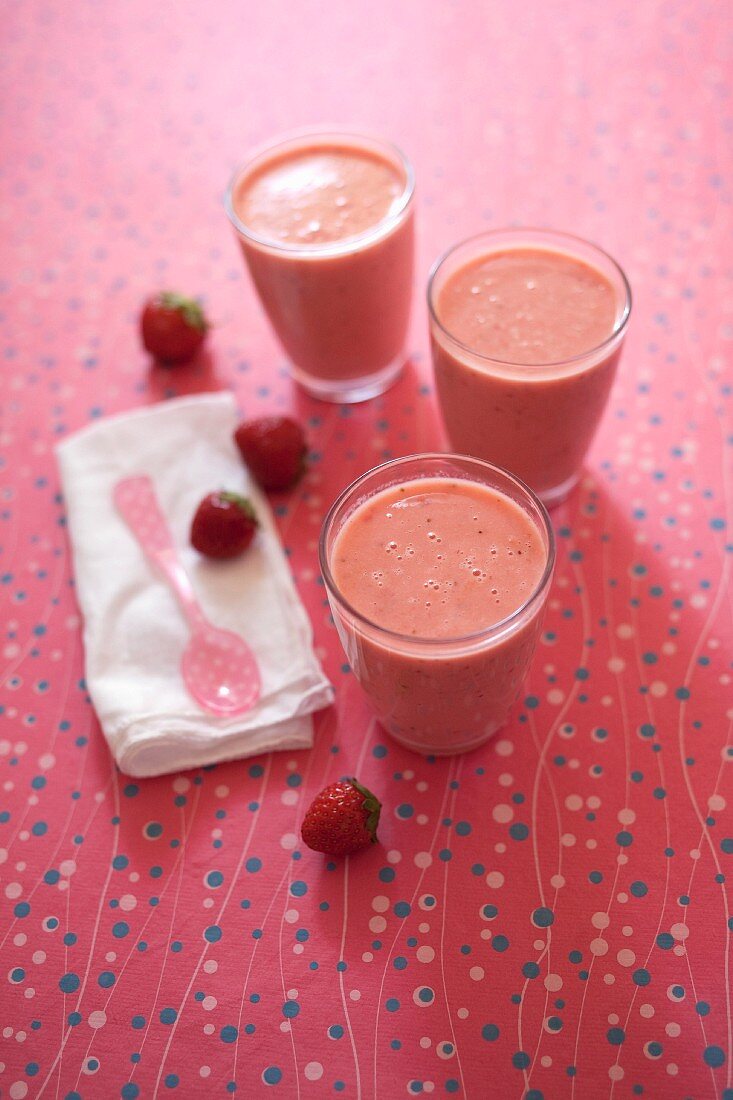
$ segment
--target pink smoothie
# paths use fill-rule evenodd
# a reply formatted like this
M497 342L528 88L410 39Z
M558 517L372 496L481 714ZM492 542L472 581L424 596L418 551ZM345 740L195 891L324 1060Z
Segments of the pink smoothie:
M539 607L504 631L498 626L529 602L537 590L547 566L548 550L543 534L524 509L503 493L472 480L424 477L383 489L361 503L346 519L333 544L329 565L340 598L377 629L337 617L347 654L382 723L398 740L419 751L444 754L462 751L482 741L504 723L518 693L533 651L540 622Z
M413 243L412 184L405 162L390 148L356 138L310 136L286 142L261 155L237 175L231 190L231 209L245 258L265 310L294 367L296 375L316 395L339 397L368 386L379 376L395 374L401 368L409 314L412 284Z
M520 246L510 248L480 249L452 270L438 271L432 290L431 346L438 395L451 446L457 451L480 457L512 470L548 502L561 498L574 483L605 407L620 355L621 339L614 339L625 304L624 284L614 283L593 264L556 248Z

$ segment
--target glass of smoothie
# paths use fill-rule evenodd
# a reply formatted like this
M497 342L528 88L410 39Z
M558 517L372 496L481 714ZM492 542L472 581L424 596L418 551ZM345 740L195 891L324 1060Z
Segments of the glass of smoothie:
M530 485L548 506L565 499L579 478L582 464L603 413L615 375L631 309L631 291L624 272L611 257L594 245L571 235L540 229L507 229L483 233L454 246L435 265L429 278L428 297L432 358L438 397L451 448L505 466Z
M351 667L385 729L401 744L427 755L447 755L467 751L481 744L506 723L533 655L552 576L555 554L553 533L546 510L534 493L510 473L475 458L446 454L421 454L393 460L362 475L338 497L325 519L320 540L320 563L335 624Z
M293 376L311 395L328 401L349 402L364 400L384 391L398 377L405 360L405 346L411 305L414 244L414 171L399 149L378 139L349 133L308 131L286 138L255 153L234 174L224 202L263 307L289 359Z

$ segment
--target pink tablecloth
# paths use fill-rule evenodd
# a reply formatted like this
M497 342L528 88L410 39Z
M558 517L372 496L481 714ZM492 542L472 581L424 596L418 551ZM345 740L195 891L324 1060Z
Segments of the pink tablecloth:
M732 672L731 170L733 121L731 14L725 0L555 5L406 0L343 3L53 3L5 5L2 80L3 221L0 572L2 611L0 747L0 1094L4 1097L354 1097L683 1097L731 1099ZM554 515L560 557L542 643L512 722L490 745L463 758L431 762L401 750L372 722L329 623L314 550L323 512L349 478L386 457L443 446L428 362L423 287L432 258L460 236L509 222L555 226L597 240L624 264L635 290L635 312L619 379L580 488ZM82 646L53 444L92 419L180 393L231 388L245 416L290 409L307 422L313 453L309 475L277 511L282 534L338 703L319 717L313 748L137 783L115 772L84 689ZM385 398L345 410L306 399L293 389L244 273L220 200L229 173L251 144L298 125L324 122L373 131L398 141L415 162L419 184L419 245L411 365ZM354 771L385 799L381 847L335 866L299 844L301 810L324 781ZM216 324L204 362L177 372L151 368L136 338L140 300L162 285L203 295Z

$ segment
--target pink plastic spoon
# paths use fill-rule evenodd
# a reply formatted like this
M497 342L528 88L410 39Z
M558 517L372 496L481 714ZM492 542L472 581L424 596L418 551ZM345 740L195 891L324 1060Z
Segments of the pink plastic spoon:
M122 479L114 486L113 497L117 508L149 558L162 572L176 596L192 632L181 659L182 676L188 692L204 709L221 716L240 714L251 708L260 697L261 681L258 665L250 647L238 634L213 626L205 616L194 593L190 580L181 563L171 534L149 477L143 475Z

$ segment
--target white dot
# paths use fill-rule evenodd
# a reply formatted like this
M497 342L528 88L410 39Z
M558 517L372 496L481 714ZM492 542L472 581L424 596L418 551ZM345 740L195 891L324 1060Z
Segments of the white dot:
M504 875L498 871L491 871L486 877L487 884L493 889L499 889L504 883Z
M603 938L599 937L591 941L590 946L591 953L595 956L602 956L606 954L608 950L608 943Z
M626 967L632 966L636 960L636 955L630 948L625 948L618 951L617 955L617 959L620 965Z
M106 1013L102 1010L97 1010L90 1013L88 1017L88 1026L95 1030L103 1027L107 1021Z
M353 1001L357 1001L361 999L361 991L356 989L352 989L349 994L350 999Z
M286 833L281 837L280 842L281 847L286 850L292 850L297 846L298 838L295 833Z
M470 978L474 981L480 981L484 979L485 973L484 969L480 966L474 966L470 968L469 973Z
M324 1069L322 1063L315 1061L310 1061L304 1068L304 1074L307 1080L312 1081L318 1081L323 1075Z
M297 791L289 788L281 794L281 802L285 805L291 806L296 804L300 797Z
M545 987L548 992L557 992L563 987L563 978L558 974L552 973L545 976L544 983Z
M284 914L284 919L286 922L291 924L296 922L299 917L299 910L290 908Z
M214 793L216 797L220 798L224 798L228 796L230 792L229 787L225 785L218 785L215 789Z
M514 810L509 804L497 804L492 811L492 818L498 823L506 823L512 820L514 816Z
M514 744L510 741L506 739L502 739L495 742L494 747L497 754L503 757L510 756L514 751Z
M214 973L218 970L218 962L214 959L207 959L203 966L204 971L209 974Z
M387 852L387 861L392 864L395 864L400 862L402 858L402 854L396 850L391 850Z
M416 954L417 960L426 963L432 962L435 956L435 951L430 945L422 945L417 949Z
M5 889L5 894L7 898L12 900L18 898L22 892L22 887L20 883L14 882L8 884Z
M28 1091L28 1087L26 1083L22 1081L17 1081L10 1085L9 1094L11 1100L22 1100L22 1098L26 1097Z
M129 912L136 908L137 904L137 898L131 894L125 894L120 897L119 902L119 908L126 912Z
M372 907L377 913L382 913L388 910L390 905L389 898L383 895L377 895L372 900Z
M382 933L387 926L387 922L384 917L378 915L371 918L369 922L369 930L375 933Z
M414 862L417 867L422 868L427 868L433 863L433 856L428 852L422 851L424 852L417 852L414 857Z
M207 1065L202 1065L199 1070L199 1075L203 1078L208 1078L211 1073L211 1068Z
M571 794L566 797L565 801L565 805L568 810L577 811L581 809L583 805L583 800L581 796L577 794Z
M594 927L598 929L605 929L610 923L610 919L607 913L601 912L595 912L591 918L591 922Z

